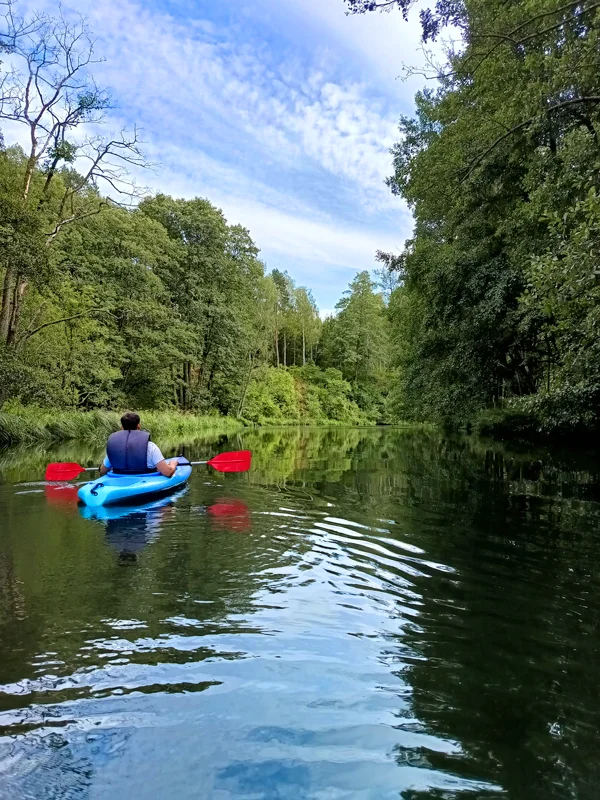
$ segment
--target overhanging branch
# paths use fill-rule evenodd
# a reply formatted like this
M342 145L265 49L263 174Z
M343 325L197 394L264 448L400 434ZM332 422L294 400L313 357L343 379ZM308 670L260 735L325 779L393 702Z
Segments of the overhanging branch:
M88 309L85 311L72 315L44 323L32 329L25 332L18 340L16 344L16 348L20 347L33 336L45 328L76 319L99 313L112 313L104 309L97 308L99 309Z
M562 108L577 104L586 103L600 103L600 96L585 96L564 101L549 107L543 114L532 117L512 127L505 133L500 136L479 156L470 164L465 175L460 181L461 184L468 179L476 168L480 165L495 148L512 135L529 126L544 116Z

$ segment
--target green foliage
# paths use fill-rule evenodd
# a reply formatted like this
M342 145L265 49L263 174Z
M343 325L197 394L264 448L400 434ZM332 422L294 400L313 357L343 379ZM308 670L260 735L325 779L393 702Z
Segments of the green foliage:
M86 412L66 411L60 412L22 406L18 403L7 404L0 414L0 448L18 444L45 444L49 446L57 442L104 443L109 435L119 429L121 412L97 411ZM142 423L145 429L150 431L155 441L182 440L190 441L206 431L215 430L223 432L231 432L241 427L241 422L213 415L205 416L167 412L147 412L142 415Z
M49 248L38 236L38 228L14 217L25 156L17 149L0 154L0 208L6 251L20 250L22 276L28 261L32 273L13 338L0 352L0 404L15 401L46 408L96 410L118 407L206 412L211 410L256 421L364 424L391 419L385 397L388 390L388 321L384 301L366 272L357 276L338 308L339 314L323 328L311 291L295 285L289 275L275 270L267 276L251 236L242 226L229 226L222 213L205 199L178 200L162 195L145 199L136 211L127 211L106 201L100 212L86 216L62 229ZM70 425L85 439L88 435L78 416L45 425L43 437L71 438ZM33 190L44 181L42 172L33 172ZM100 417L89 417L91 426L101 431ZM12 441L11 425L6 422L6 440ZM325 369L314 366L319 357ZM41 248L44 258L35 262Z
M222 214L206 200L178 201L162 196L144 201L136 212L126 211L107 202L102 210L62 229L49 248L11 209L19 208L18 193L24 157L17 149L0 154L0 236L6 245L1 253L14 262L11 248L20 254L19 275L32 271L11 340L0 353L0 371L3 377L0 402L13 398L46 406L89 409L123 405L145 408L215 409L236 414L249 359L269 360L271 335L263 310L270 294L258 252L247 232L238 226L228 226ZM32 256L41 251L49 267L46 274ZM44 176L34 172L34 187Z
M341 371L331 368L323 370L313 365L288 369L268 367L255 376L248 390L244 414L246 420L260 424L324 424L335 423L364 425L373 424L375 420L363 411L352 398L352 387L342 376Z
M337 316L330 320L323 333L321 362L325 365L338 367L346 379L353 382L362 382L370 380L376 371L386 368L388 356L388 333L384 302L382 296L375 291L376 285L371 279L367 271L358 274L352 282L349 289L335 307L338 312Z
M506 408L495 408L484 410L478 413L475 419L474 428L478 434L499 439L520 438L527 440L534 438L540 433L538 420L534 414L521 410Z
M532 259L527 272L528 282L521 301L525 312L538 322L541 341L546 344L545 387L533 397L522 398L520 405L535 413L541 420L544 427L561 430L593 428L600 429L600 203L596 188L592 187L584 199L579 199L561 216L556 213L549 216L548 246L546 252Z
M393 192L406 198L415 216L415 230L401 257L382 254L381 260L397 272L402 284L392 294L389 311L393 357L400 379L391 401L396 413L407 419L424 419L459 425L474 419L483 408L497 406L530 416L539 430L597 428L599 391L598 194L600 187L600 11L595 4L566 4L549 0L510 4L497 0L466 0L423 9L423 40L435 38L445 24L454 24L463 42L449 50L436 72L438 90L425 89L416 96L416 116L400 120L401 139L393 149L394 173L388 182ZM378 3L350 3L355 12L371 11ZM411 3L391 3L409 13Z
M44 408L92 410L127 406L144 409L175 409L203 413L213 410L255 421L365 424L392 419L385 399L389 386L387 309L368 273L359 274L338 307L339 314L323 327L311 292L280 271L266 276L255 245L244 227L228 225L221 212L204 199L178 200L160 195L144 200L136 211L126 211L107 202L99 214L92 214L62 229L49 249L26 232L33 255L44 246L49 270L45 280L34 277L23 301L14 340L0 352L0 403L16 401ZM12 206L24 158L17 149L0 155L7 181L3 186L6 210ZM70 424L86 438L86 429L69 417L63 429L63 421L45 424L43 437L70 438ZM9 244L13 221L7 211L4 230ZM83 417L99 430L103 428L94 417ZM319 356L323 370L313 363ZM35 172L34 183L44 177ZM7 442L12 436L7 422Z
M350 398L368 418L380 422L389 422L393 417L392 407L386 398L394 377L390 369L390 332L389 315L382 294L377 291L377 286L367 271L357 274L345 295L336 305L337 315L325 321L321 337L319 363L324 367L334 367L340 370L341 376L350 386Z
M298 401L295 382L290 372L281 369L265 368L263 374L255 377L248 390L244 414L245 418L253 422L261 423L268 420L279 422L287 420L294 420L298 418Z

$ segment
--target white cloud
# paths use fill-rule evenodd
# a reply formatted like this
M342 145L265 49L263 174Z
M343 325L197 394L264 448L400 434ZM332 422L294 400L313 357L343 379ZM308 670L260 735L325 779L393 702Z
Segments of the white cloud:
M285 255L293 264L294 258L313 262L315 270L320 272L328 266L341 266L353 271L372 268L374 261L374 255L377 248L397 251L403 243L401 239L388 235L383 239L380 233L375 235L330 222L318 222L305 218L280 212L275 209L256 203L251 207L233 202L226 205L227 216L234 222L237 218L252 231L254 237L265 249Z
M303 273L323 277L324 268L335 266L354 271L373 268L376 249L398 252L402 247L404 237L409 234L410 218L405 219L404 235L350 226L324 213L317 213L309 206L260 183L252 183L237 175L234 169L215 162L199 153L192 163L193 169L189 177L167 170L157 183L157 188L174 196L189 198L195 195L206 196L221 209L231 224L238 223L250 229L254 239L266 256L276 255L292 264L299 261L303 263ZM194 174L203 174L206 183L197 181Z
M347 6L343 0L279 0L278 5L281 14L290 17L297 25L303 20L310 20L313 25L327 30L328 39L335 40L369 68L367 73L371 82L381 84L387 94L393 94L408 105L412 105L413 94L420 86L420 80L397 81L402 72L402 64L407 63L413 65L422 64L424 60L419 48L421 29L419 19L419 10L425 3L421 0L417 0L410 12L408 22L397 9L387 12L374 12L363 15L346 15ZM260 0L264 7L270 7L272 0Z
M204 196L223 209L229 221L246 225L264 254L286 260L293 275L295 262L301 265L300 283L311 273L322 281L324 271L339 283L341 273L372 268L375 249L398 251L409 232L410 218L405 206L390 194L382 182L391 170L389 147L395 138L399 105L390 105L390 85L394 94L400 85L388 80L381 92L378 85L385 59L399 67L402 53L392 52L401 23L398 15L346 18L342 0L250 0L256 13L268 5L275 15L305 12L328 29L334 48L336 37L346 48L378 62L377 75L366 70L361 81L351 77L357 70L339 71L342 50L311 52L299 39L288 53L257 40L250 24L240 41L238 28L227 29L201 17L197 7L176 18L141 0L65 0L64 9L88 14L90 26L97 38L97 51L108 59L94 71L100 84L112 86L118 108L108 126L140 122L150 158L165 165L157 175L139 176L142 182L177 196ZM33 7L56 11L52 0L23 0ZM392 235L393 215L402 228ZM174 1L173 13L183 10Z
M191 146L216 146L220 137L238 149L238 156L256 157L257 152L287 168L300 162L326 171L352 189L367 210L390 206L393 202L383 182L390 169L389 147L395 139L396 111L387 111L381 98L374 97L367 87L350 81L338 83L327 80L317 63L308 68L297 65L292 69L285 61L274 65L249 43L242 45L227 40L215 41L214 28L197 19L190 25L130 0L101 0L87 9L91 25L99 39L98 48L108 59L96 72L113 86L118 101L133 118L143 117L145 127L156 126L151 134L186 142Z

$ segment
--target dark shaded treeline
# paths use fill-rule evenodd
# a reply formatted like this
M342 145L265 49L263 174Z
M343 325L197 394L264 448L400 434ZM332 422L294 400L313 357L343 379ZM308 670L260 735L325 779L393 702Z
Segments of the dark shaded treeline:
M422 36L425 47L449 33L455 42L431 56L423 70L407 70L434 81L416 95L416 114L400 119L401 140L393 148L393 173L388 182L392 191L406 198L415 216L415 232L402 254L381 255L390 268L399 272L404 284L391 299L395 352L401 375L399 400L404 416L462 424L476 420L482 409L494 408L481 419L484 429L503 433L600 430L600 284L598 271L600 240L600 12L597 2L565 3L555 0L504 3L499 0L442 1L421 10ZM384 8L392 13L412 14L411 1L374 2L347 0L352 12L361 13Z

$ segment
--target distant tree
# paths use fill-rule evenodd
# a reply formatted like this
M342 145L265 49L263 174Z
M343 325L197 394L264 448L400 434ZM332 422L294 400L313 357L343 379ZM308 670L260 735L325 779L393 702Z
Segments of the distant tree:
M345 295L336 305L337 315L324 326L322 348L324 365L340 369L345 379L354 382L364 382L372 378L377 370L385 369L388 358L388 333L384 302L368 272L364 271L356 275Z
M292 317L294 301L294 283L287 272L282 272L277 269L272 269L271 276L277 289L276 310L276 326L275 330L276 352L276 365L283 363L284 367L288 365L288 344L290 332L290 328L293 328L293 321Z
M318 342L321 326L319 314L317 307L311 292L304 287L300 287L295 290L295 307L297 318L297 326L301 340L302 366L305 366L307 361L307 352L312 353L313 349Z
M374 271L374 276L376 279L376 285L380 290L386 305L389 303L392 293L400 285L401 279L397 272L392 269L386 268L382 268L382 269Z

